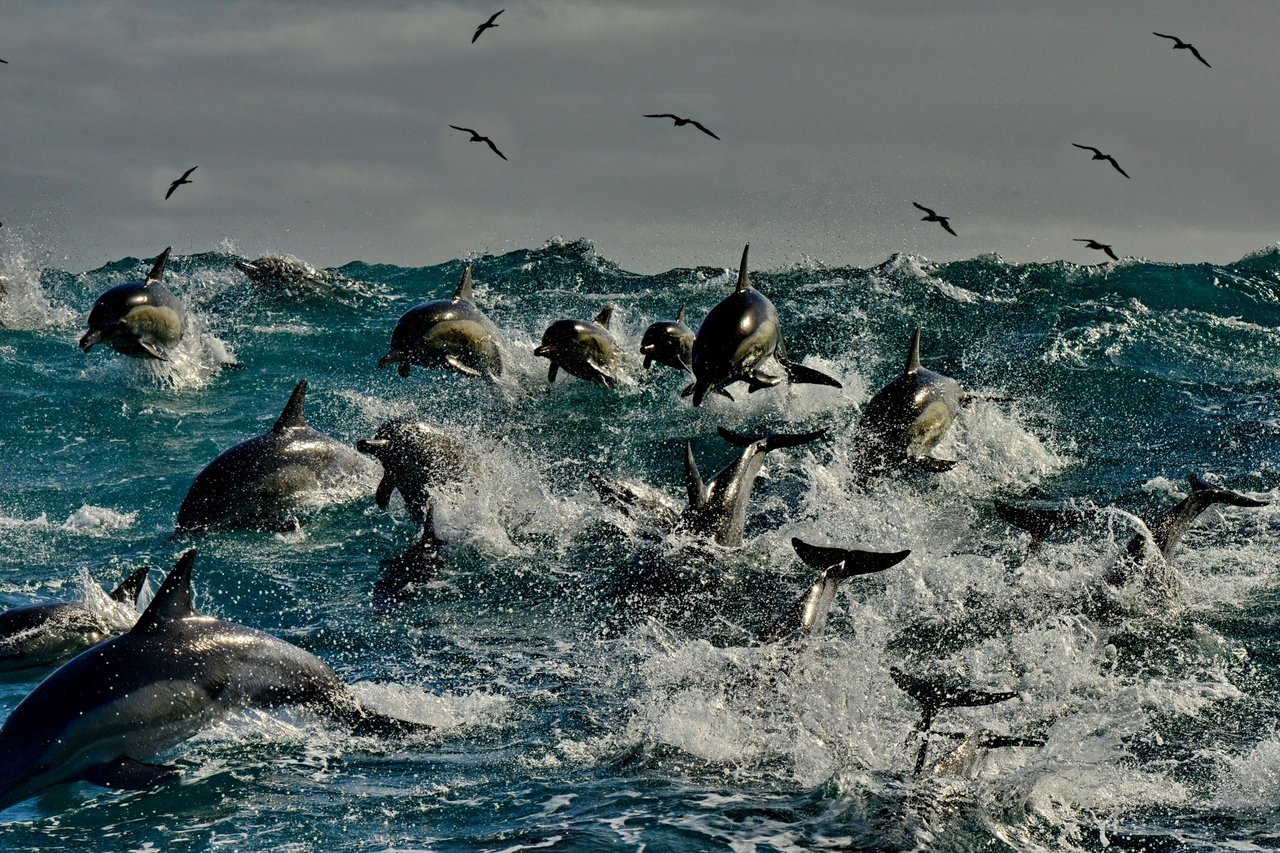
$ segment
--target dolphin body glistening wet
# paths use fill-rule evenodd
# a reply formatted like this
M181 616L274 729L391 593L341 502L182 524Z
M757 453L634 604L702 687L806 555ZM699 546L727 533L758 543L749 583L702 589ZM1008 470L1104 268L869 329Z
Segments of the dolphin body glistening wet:
M59 784L81 780L111 788L146 789L177 777L177 768L147 762L234 710L245 708L271 709L297 705L366 734L403 734L426 729L424 725L382 715L364 708L329 666L310 653L266 633L197 613L192 606L191 573L196 551L190 549L179 560L131 631L85 651L49 675L11 712L0 731L0 810Z
M18 607L0 613L0 672L56 665L110 637L126 630L135 622L137 615L136 604L150 570L144 567L133 572L108 595L110 612L105 612L86 601L49 602Z
M376 505L385 509L389 504L392 494L398 490L411 517L419 523L423 522L430 503L432 490L444 484L474 477L476 472L465 446L451 435L427 423L410 418L396 418L380 423L373 438L357 441L356 448L359 452L376 457L382 465L384 474L376 490Z
M791 382L843 387L838 381L818 371L790 361L783 340L776 309L770 300L751 286L747 268L749 244L743 249L736 289L708 312L695 337L691 354L691 365L695 380L682 392L682 396L692 396L693 406L700 406L706 394L712 392L730 396L725 388L737 382L747 382L750 392L780 384L784 378L764 372L762 365L771 355L782 366Z
M675 321L660 321L652 324L646 329L641 342L640 351L644 358L644 366L647 370L655 362L692 374L692 351L696 333L686 324L685 307L682 306Z
M303 413L308 382L304 380L297 384L278 420L269 432L238 444L220 454L197 475L178 511L176 526L179 531L196 532L229 528L279 531L296 528L296 523L288 517L300 498L351 478L373 465L354 449L309 427Z
M473 301L471 279L471 266L467 265L453 298L428 301L411 309L400 318L392 334L389 352L377 362L380 369L396 363L400 377L409 377L412 365L448 369L473 377L496 377L502 374L502 361L498 347L499 331Z
M597 384L613 387L621 381L618 370L618 347L609 328L613 310L613 305L608 305L590 322L570 319L558 320L546 329L533 355L549 359L548 382L554 382L559 370L563 369L570 374Z
M109 289L97 298L88 318L88 330L79 341L79 347L87 354L98 344L106 344L118 352L132 357L169 360L165 350L179 343L183 335L186 313L183 303L162 282L165 266L172 247L167 247L156 260L144 280L125 283Z

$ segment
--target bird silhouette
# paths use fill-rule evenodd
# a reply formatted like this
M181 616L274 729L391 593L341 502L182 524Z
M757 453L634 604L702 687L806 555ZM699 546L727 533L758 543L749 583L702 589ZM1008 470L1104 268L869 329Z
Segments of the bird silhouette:
M193 166L185 172L182 176L171 183L165 196L166 201L180 185L194 183L187 179L198 166Z
M448 125L452 128L464 132L470 133L471 137L469 141L482 142L486 143L498 156L505 160L509 160L497 147L490 138L479 134L476 130L468 128L452 125Z
M913 206L928 214L920 221L936 222L940 224L942 228L954 236L958 236L949 223L949 217L944 217L939 215L934 211L916 202L912 202Z
M1109 162L1116 170L1126 178L1131 178L1118 163L1113 156L1105 154L1097 148L1076 143L1071 143L1074 147L1093 152L1092 160L1100 160Z
M0 59L0 64L9 64L7 60Z
M474 44L483 31L490 28L496 28L501 25L494 23L497 17L503 13L506 9L502 9L495 13L484 23L477 27L470 43Z
M1212 67L1203 57L1193 45L1184 41L1176 36L1157 33L1153 31L1153 35L1174 41L1173 49L1184 49L1188 50L1203 64L1207 67Z
M680 117L674 114L665 113L663 114L644 114L644 117L669 118L673 120L674 126L678 127L691 124L707 135L718 140L721 138L706 127L696 120Z
M1113 260L1118 261L1119 259L1113 250L1112 245L1103 244L1095 240L1086 238L1073 238L1073 241L1085 243L1087 248L1103 251Z

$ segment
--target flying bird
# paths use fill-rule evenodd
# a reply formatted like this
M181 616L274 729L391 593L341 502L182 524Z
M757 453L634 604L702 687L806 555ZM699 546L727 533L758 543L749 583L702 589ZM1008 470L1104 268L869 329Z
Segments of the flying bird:
M1085 243L1087 248L1098 250L1105 252L1112 260L1119 261L1118 257L1113 250L1112 245L1103 244L1093 239L1081 238L1074 238L1073 241Z
M187 179L198 166L193 166L185 172L182 176L171 183L165 197L166 201L180 185L194 183Z
M1187 49L1203 64L1207 67L1212 67L1203 57L1193 45L1182 40L1176 36L1157 33L1153 31L1153 35L1174 41L1173 49Z
M1 59L0 60L0 64L9 64L8 61Z
M499 25L493 22L506 10L502 9L495 13L485 22L477 28L470 43L474 44L483 31L490 28L497 28Z
M470 133L471 137L469 141L482 142L486 143L492 150L496 154L504 160L509 159L501 152L490 138L479 134L476 130L453 125L448 125L452 128L464 132Z
M939 223L941 227L954 236L959 236L951 227L949 223L949 217L944 217L939 215L933 210L913 201L912 205L928 214L920 220L922 221L935 222Z
M664 114L644 114L644 117L669 118L673 120L674 126L678 127L691 124L704 133L719 141L720 137L696 120L680 117L674 114L666 113Z
M1131 178L1118 163L1113 156L1105 154L1097 148L1076 143L1071 143L1074 147L1093 152L1092 160L1100 160L1109 162L1116 170L1126 178Z

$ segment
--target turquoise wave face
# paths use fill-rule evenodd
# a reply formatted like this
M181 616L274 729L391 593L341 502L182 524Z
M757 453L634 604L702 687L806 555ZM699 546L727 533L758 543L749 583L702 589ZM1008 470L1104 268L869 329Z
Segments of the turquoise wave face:
M452 295L465 261L413 269L356 262L292 285L255 285L223 252L171 258L166 283L189 305L192 327L167 365L74 346L96 294L145 273L148 263L132 257L83 274L0 265L0 371L9 411L0 422L0 604L78 597L87 586L110 587L140 563L166 570L190 542L170 539L176 512L195 475L222 450L271 428L296 381L308 378L310 425L352 445L390 417L417 416L464 441L476 478L438 494L435 524L451 568L410 604L383 614L369 600L381 559L399 554L419 536L398 497L385 512L373 504L376 471L298 512L301 530L286 534L224 533L198 539L197 607L278 635L326 659L370 706L439 725L436 736L400 743L350 737L300 713L234 715L165 757L183 769L181 785L127 795L77 784L7 811L0 845L167 846L483 849L905 848L1095 849L1229 838L1268 846L1280 753L1273 730L1276 510L1227 508L1204 513L1171 562L1179 592L1161 610L1116 625L1093 619L1080 602L1136 530L1188 493L1185 476L1203 471L1236 489L1274 500L1280 451L1280 254L1273 249L1225 266L1007 264L992 256L944 265L899 255L872 269L807 266L751 273L753 284L776 304L792 358L841 379L843 389L788 385L692 408L679 396L687 378L669 369L643 370L638 346L646 326L686 308L692 326L734 286L732 263L640 276L573 242L472 259L476 302L503 332L504 377L495 385L418 367L407 380L377 367L398 316L422 301ZM720 425L741 431L829 429L827 441L770 454L750 505L744 548L712 548L603 506L587 478L593 472L646 484L683 504L685 441L708 477L737 455L715 432ZM951 472L855 483L853 425L870 395L900 372L913 326L923 326L923 364L1002 401L967 405L936 453L960 462ZM846 584L824 637L800 650L754 644L754 634L815 580L788 545L791 540L913 554L897 567ZM1002 704L940 713L934 757L977 730L1044 740L1044 747L992 749L955 772L914 776L916 707L888 676L891 665L1019 693ZM531 352L553 320L589 319L610 302L627 381L612 391L562 375L547 392L546 363ZM1025 560L1026 537L995 516L992 501L1070 498L1108 507L1097 521ZM6 715L39 681L33 673L0 680L0 714ZM660 568L679 592L648 594L645 579Z

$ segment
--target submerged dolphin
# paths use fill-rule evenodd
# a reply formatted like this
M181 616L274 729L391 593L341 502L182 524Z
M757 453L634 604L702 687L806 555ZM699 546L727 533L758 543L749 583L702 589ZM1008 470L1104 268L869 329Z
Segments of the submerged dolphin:
M685 469L689 504L680 517L680 524L688 529L709 535L721 546L736 547L743 543L747 507L756 477L768 452L781 448L792 447L811 442L826 435L826 429L800 434L771 434L745 435L720 427L717 432L727 441L743 449L739 457L724 468L705 484L694 460L692 442L686 442Z
M71 601L34 604L15 608L0 613L0 672L32 667L50 666L62 662L109 637L127 630L135 621L137 599L143 589L150 569L145 567L133 572L108 595L111 611L96 607L86 601Z
M431 500L431 490L446 483L472 477L475 473L464 445L452 436L429 424L409 418L396 418L380 423L373 438L357 441L356 448L359 452L373 456L382 463L384 474L377 488L376 502L379 507L386 509L394 491L399 490L409 513L415 521L422 523Z
M397 362L400 377L409 377L412 365L447 368L474 377L502 375L502 365L497 343L500 336L495 326L477 307L473 301L471 283L471 266L467 265L453 298L428 301L411 309L400 318L393 332L389 352L378 361L379 369Z
M371 464L352 448L309 427L303 414L308 381L304 380L297 385L279 418L269 433L239 443L218 456L197 475L178 512L176 526L181 532L226 528L273 530L293 529L297 524L286 517L300 497L354 476Z
M682 306L675 321L660 321L652 324L645 330L639 351L645 356L644 367L648 369L655 362L692 374L692 351L696 333L686 324L685 307Z
M862 412L854 437L859 473L864 476L875 476L905 465L938 472L950 470L957 462L933 457L929 454L952 423L966 397L956 380L922 367L920 357L920 327L916 327L912 335L902 374L875 394Z
M570 374L589 381L611 387L619 383L617 343L608 329L614 307L608 304L591 322L567 319L554 322L543 334L540 345L534 350L534 356L549 358L548 382L553 383L561 367Z
M749 243L744 247L736 290L709 311L695 336L691 354L691 367L696 380L682 391L682 396L692 395L693 406L699 406L708 391L727 395L726 386L740 381L748 383L750 392L778 385L783 378L766 373L760 366L772 355L782 366L791 382L843 387L840 382L820 372L790 361L782 337L776 309L770 300L751 286L747 269Z
M854 576L883 571L904 560L912 551L906 550L895 552L874 552L815 546L793 537L791 543L798 556L808 565L819 570L820 574L806 593L802 595L783 613L759 633L758 638L763 643L776 642L794 637L817 637L824 632L829 611L842 582Z
M382 560L383 575L375 582L373 593L374 605L381 609L404 603L416 595L420 586L436 578L447 568L448 564L443 552L446 543L435 535L432 506L428 504L423 524L421 537L403 553L395 557Z
M1187 477L1192 493L1149 524L1146 531L1135 533L1128 542L1123 553L1102 576L1100 585L1089 593L1089 601L1097 615L1106 616L1133 612L1172 598L1178 593L1179 581L1169 564L1182 536L1205 510L1216 504L1251 508L1267 506L1269 502L1259 500L1213 485L1196 473ZM1082 523L1095 516L1097 512L1059 509L1050 510L1019 508L997 503L996 510L1007 521L1032 533L1030 553L1051 533ZM1152 554L1148 545L1154 545L1157 553Z
M236 268L243 272L256 284L282 288L287 291L302 287L322 288L334 284L338 277L333 272L326 270L319 270L299 259L286 256L262 256L253 261L235 261Z
M181 557L131 631L84 652L51 674L14 709L0 730L0 810L61 783L83 780L111 788L143 789L176 777L176 768L146 762L235 709L300 706L363 732L396 735L428 727L365 710L330 667L310 653L268 634L197 613L192 607L191 572L196 552L190 549Z
M127 283L111 288L98 297L88 317L88 330L78 343L86 354L98 344L104 343L120 353L134 357L168 360L164 350L178 343L182 339L186 313L182 302L162 284L165 265L172 247L167 247L156 260L144 281Z

